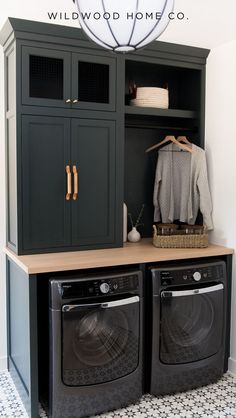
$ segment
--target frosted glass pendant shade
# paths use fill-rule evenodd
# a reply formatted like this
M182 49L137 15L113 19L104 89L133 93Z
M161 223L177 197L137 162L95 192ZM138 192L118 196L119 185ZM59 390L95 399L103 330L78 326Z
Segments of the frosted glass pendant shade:
M97 0L73 0L76 4L78 9L79 19L81 27L88 36L96 43L108 49L119 52L129 52L145 46L159 37L166 28L169 22L169 15L173 10L175 0Z

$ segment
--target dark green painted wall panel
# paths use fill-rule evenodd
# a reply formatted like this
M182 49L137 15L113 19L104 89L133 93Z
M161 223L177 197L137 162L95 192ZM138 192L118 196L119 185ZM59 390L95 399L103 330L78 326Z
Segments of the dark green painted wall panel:
M13 263L9 263L9 275L8 279L9 299L9 327L10 331L9 338L9 355L23 382L28 393L30 389L30 365L29 358L30 354L29 350L30 346L29 325L29 282L27 279L27 275L17 266Z
M9 371L27 412L29 417L34 418L38 418L38 402L39 398L38 387L38 342L37 319L37 277L34 275L29 276L17 265L11 260L7 258L7 278L8 336Z
M127 205L128 210L132 215L134 222L136 221L139 212L143 204L145 204L142 220L143 225L138 228L138 229L143 237L148 237L152 235L153 213L153 194L154 180L157 157L157 153L155 150L147 154L145 152L146 149L154 144L158 141L157 132L155 129L146 131L145 129L129 128L126 129L125 152L125 195L124 200ZM128 230L132 229L128 218Z
M17 168L16 161L16 124L15 117L11 117L11 118L7 120L7 130L8 134L7 139L7 166L8 188L8 197L7 201L8 211L8 227L7 236L8 242L15 247L17 243L17 183L16 166Z
M15 58L15 49L13 48L7 56L6 61L7 87L7 98L6 96L7 101L6 106L6 110L9 111L13 112L15 108L16 88L16 79Z

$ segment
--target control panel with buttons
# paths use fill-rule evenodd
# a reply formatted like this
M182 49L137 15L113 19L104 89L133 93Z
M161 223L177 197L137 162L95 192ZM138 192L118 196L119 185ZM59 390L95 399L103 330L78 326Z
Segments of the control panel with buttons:
M103 295L109 295L121 293L124 293L138 289L139 282L137 274L130 274L111 278L102 279L95 279L84 281L83 280L71 282L69 281L62 283L61 288L62 298L65 299L72 298L70 299L85 297L95 297Z
M179 268L173 269L167 269L160 271L161 286L165 286L181 284L188 284L207 281L212 280L221 280L223 273L223 268L221 264L216 264L212 265L202 265L195 268L185 268L177 269Z

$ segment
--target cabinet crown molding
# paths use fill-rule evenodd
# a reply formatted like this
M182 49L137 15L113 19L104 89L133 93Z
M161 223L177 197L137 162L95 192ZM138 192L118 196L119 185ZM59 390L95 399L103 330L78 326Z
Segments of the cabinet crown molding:
M4 46L14 31L15 39L20 39L37 40L37 37L57 37L58 44L65 44L69 43L69 39L72 40L79 41L93 49L102 50L105 54L114 55L114 53L108 52L101 48L100 48L86 37L83 32L78 26L78 28L51 23L47 23L9 17L0 32L0 44ZM173 54L181 60L193 62L204 65L209 54L210 50L202 48L171 43L158 41L154 41L147 47L141 50L131 54L125 54L125 57L144 56L150 57L151 56L155 57L159 52L162 56L163 53Z

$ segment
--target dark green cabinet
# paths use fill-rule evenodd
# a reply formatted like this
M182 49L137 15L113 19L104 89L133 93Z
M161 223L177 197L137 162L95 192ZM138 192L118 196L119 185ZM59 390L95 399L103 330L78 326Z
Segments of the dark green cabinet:
M4 45L6 78L6 106L7 194L7 244L15 253L24 254L115 247L122 246L122 226L123 202L127 203L128 209L135 219L143 203L145 207L140 233L142 237L151 237L153 214L153 188L157 158L156 152L145 153L146 149L160 141L167 135L185 135L194 144L204 147L205 118L205 66L209 50L161 42L154 42L144 49L128 54L114 54L99 47L84 36L80 29L18 19L9 18L0 35L0 42ZM169 108L133 106L130 87L134 84L138 87L158 87L169 86Z
M22 120L22 211L23 217L22 232L22 246L23 252L56 250L60 248L97 247L115 243L116 199L116 136L115 121L106 120L58 118L54 117L23 115ZM66 167L70 170L69 186L71 190L68 190ZM76 187L74 168L76 168L78 178ZM78 186L78 194L74 192Z
M116 75L116 62L115 58L106 56L92 55L84 53L73 53L62 50L46 48L38 47L22 46L22 104L27 105L46 106L94 110L115 111L115 96L116 90L114 82Z
M7 245L19 255L63 251L117 247L122 246L123 170L122 160L123 142L121 123L122 116L117 91L118 58L98 47L92 49L89 40L82 36L80 29L69 28L65 31L58 25L46 25L42 31L36 28L37 23L11 18L6 28L0 34L0 42L4 44L6 76L6 142L7 164ZM13 36L8 33L9 29Z

